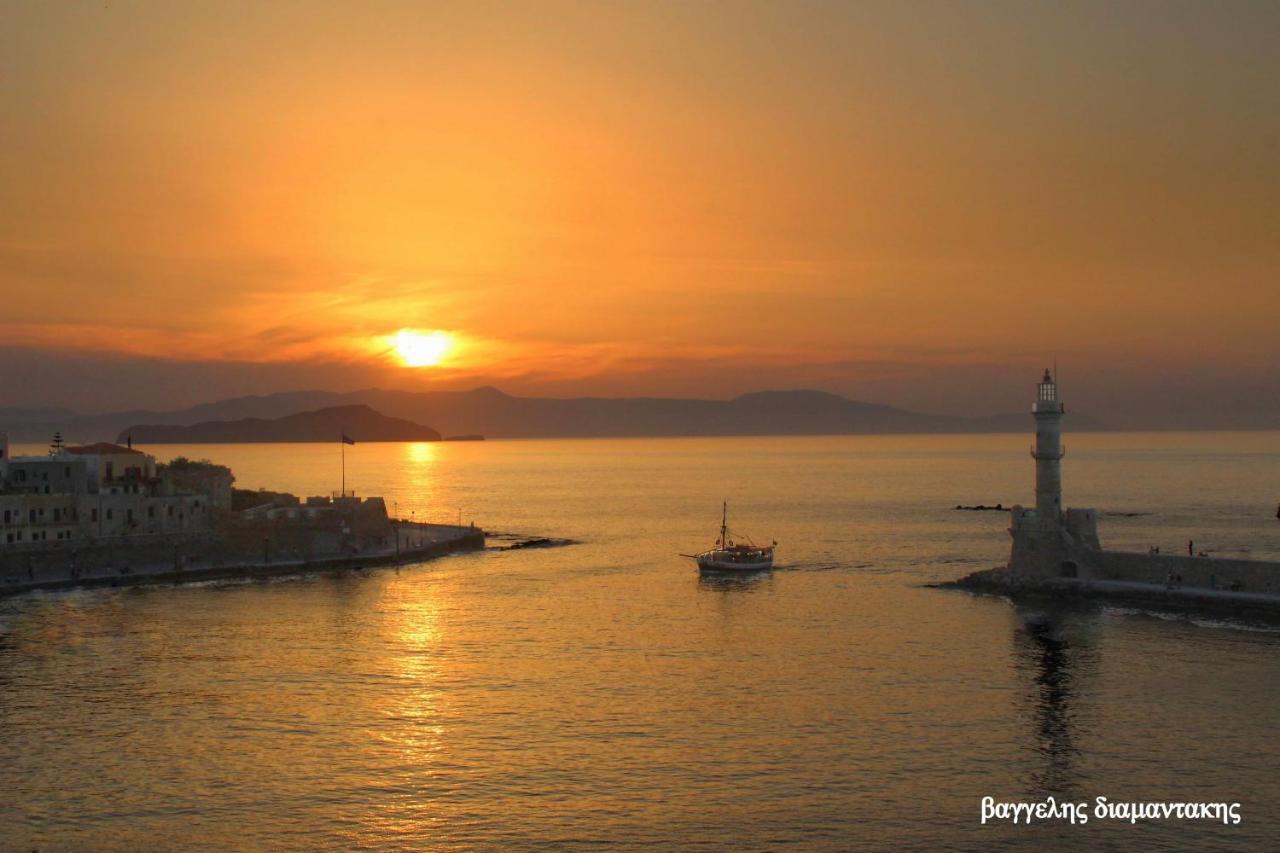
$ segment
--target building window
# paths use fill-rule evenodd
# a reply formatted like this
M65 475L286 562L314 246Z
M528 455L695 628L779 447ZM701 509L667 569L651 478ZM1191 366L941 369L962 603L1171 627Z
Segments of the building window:
M113 520L113 509L109 508L106 511L106 520Z
M98 521L98 509L94 507L91 511L91 521L96 522Z
M173 517L174 512L172 504L167 507L167 514L169 518Z
M128 508L126 511L126 522L132 523L134 519L134 514L132 508Z
M155 506L148 506L148 518L155 518Z
M28 521L33 524L36 520L36 510L32 507L28 512Z

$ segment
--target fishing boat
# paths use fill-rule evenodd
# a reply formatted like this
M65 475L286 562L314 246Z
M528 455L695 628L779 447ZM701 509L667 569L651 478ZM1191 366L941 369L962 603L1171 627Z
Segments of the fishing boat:
M771 545L761 546L753 544L748 536L745 543L736 542L732 539L727 523L727 501L722 508L722 523L719 536L713 548L695 555L683 555L695 560L701 571L744 572L769 570L773 567L774 553L778 543L774 541Z

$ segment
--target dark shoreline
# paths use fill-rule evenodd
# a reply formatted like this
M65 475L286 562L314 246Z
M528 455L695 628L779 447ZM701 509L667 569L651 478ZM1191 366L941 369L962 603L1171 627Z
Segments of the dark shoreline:
M98 575L54 580L40 580L0 586L0 597L8 597L34 591L55 591L82 588L115 588L177 584L215 580L251 580L302 574L388 566L426 561L454 553L483 550L485 546L484 530L474 529L453 538L433 542L416 548L370 554L263 563L242 563L192 568L155 571L142 570L127 574Z

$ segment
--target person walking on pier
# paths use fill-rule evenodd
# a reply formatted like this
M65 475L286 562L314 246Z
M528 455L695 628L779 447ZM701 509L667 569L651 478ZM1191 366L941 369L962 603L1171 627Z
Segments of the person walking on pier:
M1189 539L1188 544L1188 556L1194 556L1194 552L1193 541Z

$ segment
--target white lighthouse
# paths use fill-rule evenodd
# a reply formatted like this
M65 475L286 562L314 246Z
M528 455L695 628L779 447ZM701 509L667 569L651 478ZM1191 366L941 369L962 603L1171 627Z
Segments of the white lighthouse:
M1064 512L1062 505L1061 461L1064 453L1061 439L1062 419L1065 409L1058 397L1057 385L1052 372L1046 369L1037 389L1037 396L1032 411L1036 426L1036 439L1030 455L1035 459L1036 506L1034 510L1015 505L1012 510L1010 532L1013 539L1009 568L1017 574L1042 577L1087 577L1097 570L1097 553L1100 549L1096 526L1097 512L1092 509L1072 509Z
M1061 460L1064 455L1061 440L1062 419L1064 411L1063 403L1058 399L1056 380L1048 368L1038 386L1037 397L1032 410L1036 423L1036 442L1032 454L1036 462L1036 513L1040 518L1060 522L1062 510Z

